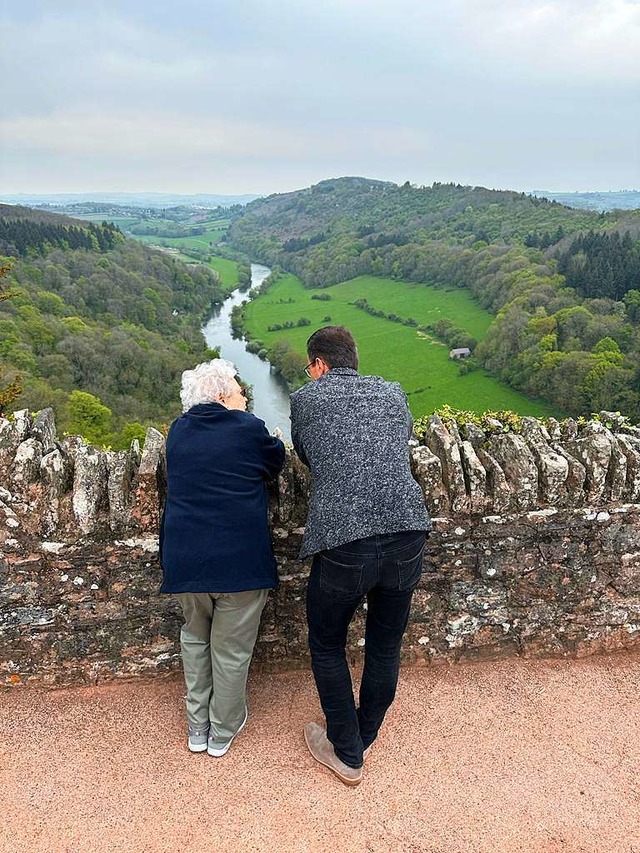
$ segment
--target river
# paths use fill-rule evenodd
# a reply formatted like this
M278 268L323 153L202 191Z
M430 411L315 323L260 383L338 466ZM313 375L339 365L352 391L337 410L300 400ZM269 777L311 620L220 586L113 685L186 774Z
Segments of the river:
M250 383L253 388L253 413L266 422L267 428L272 432L277 426L281 429L285 440L290 442L289 394L286 384L272 369L268 361L264 361L246 350L244 339L234 339L231 332L230 315L234 306L247 299L247 294L236 290L214 312L202 329L208 346L219 348L221 357L231 361L244 381ZM251 264L251 286L255 287L261 284L271 271L268 267L257 264Z

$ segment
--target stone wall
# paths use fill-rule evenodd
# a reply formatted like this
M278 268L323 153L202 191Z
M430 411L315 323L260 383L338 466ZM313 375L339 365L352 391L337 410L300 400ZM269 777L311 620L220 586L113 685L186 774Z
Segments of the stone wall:
M416 593L404 649L405 662L422 664L515 656L579 656L640 646L640 430L617 423L612 432L597 420L581 426L571 421L547 429L535 419L525 419L522 434L494 432L488 436L472 425L451 432L434 416L423 438L410 442L413 467L434 520L434 532L428 541L423 578ZM172 598L159 595L158 520L166 483L163 436L149 429L142 454L136 442L128 452L103 452L74 437L57 438L51 410L45 410L34 419L25 411L0 421L0 682L9 685L31 682L59 685L164 673L179 668L179 614ZM288 452L285 468L272 492L270 510L281 582L265 611L255 659L258 665L282 668L307 665L304 599L308 565L296 559L306 513L308 474L295 455ZM363 614L359 613L352 627L349 649L354 660L363 653Z

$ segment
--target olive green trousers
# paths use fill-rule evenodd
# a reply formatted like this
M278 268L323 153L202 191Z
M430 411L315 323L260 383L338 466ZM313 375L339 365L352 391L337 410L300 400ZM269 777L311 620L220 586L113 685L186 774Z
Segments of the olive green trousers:
M268 595L268 589L232 593L183 593L176 596L180 601L185 621L180 634L183 669L187 692L186 707L188 724L197 729L205 729L210 725L210 736L217 742L227 741L236 734L245 717L247 675L258 632L261 615Z

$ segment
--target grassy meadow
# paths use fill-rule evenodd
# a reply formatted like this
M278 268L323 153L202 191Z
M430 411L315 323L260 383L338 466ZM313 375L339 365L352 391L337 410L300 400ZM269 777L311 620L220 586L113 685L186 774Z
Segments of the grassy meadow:
M217 243L222 235L226 232L226 221L216 220L214 225L208 228L204 234L193 237L160 237L152 235L143 235L129 234L130 238L151 245L175 248L181 252L177 257L184 262L191 263L198 258L198 254L190 255L189 249L205 250L209 252L214 251L209 242ZM206 264L219 273L221 281L225 288L232 289L238 286L238 265L236 261L221 257L213 256Z
M236 261L230 260L225 258L213 256L208 265L219 273L221 283L226 288L232 289L236 287L238 283L238 265Z
M89 222L100 223L104 221L110 222L116 225L122 230L124 231L134 224L138 223L140 220L136 218L125 216L119 216L109 215L102 213L100 214L97 213L93 214L73 214L73 218L84 220Z
M315 328L329 324L343 324L351 329L358 344L361 371L400 382L408 397L411 410L415 417L427 414L445 404L478 412L507 409L523 414L537 416L562 415L544 402L531 399L501 383L489 373L479 369L461 377L457 362L449 360L449 347L439 340L419 332L415 328L372 316L349 303L365 297L373 308L395 313L402 318L412 317L422 326L446 317L481 341L493 317L478 305L466 290L448 289L365 276L322 289L305 289L294 275L285 275L264 294L248 304L246 310L246 330L249 337L262 341L268 349L277 339L285 338L304 356L306 340ZM303 317L310 319L310 325L269 332L267 327L289 321L296 322ZM312 299L313 294L329 294L332 299L325 301Z
M96 214L76 214L75 218L93 222L109 221L115 224L131 238L144 243L186 249L192 248L209 251L212 243L217 244L223 235L227 233L229 223L229 219L216 219L190 224L207 228L202 234L186 237L167 237L155 235L142 235L130 233L131 226L138 225L146 221L128 216L118 216L94 213ZM170 220L149 220L149 222L170 228L177 224Z
M149 244L172 246L181 249L187 249L192 248L209 251L211 247L211 243L216 244L227 231L226 223L223 225L219 222L214 225L209 223L205 232L194 236L176 237L167 237L155 235L145 235L131 234L130 236L133 238Z

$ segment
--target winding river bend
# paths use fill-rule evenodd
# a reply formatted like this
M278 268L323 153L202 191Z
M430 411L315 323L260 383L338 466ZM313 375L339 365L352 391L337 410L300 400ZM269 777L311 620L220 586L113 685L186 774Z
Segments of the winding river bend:
M247 298L247 294L236 290L215 311L202 329L207 345L211 347L219 347L221 356L233 363L242 379L253 386L253 412L266 423L267 428L272 432L277 426L281 429L285 440L290 442L289 392L283 380L274 373L268 361L261 360L257 355L247 352L243 339L233 339L231 332L230 315L234 306L239 304ZM251 287L259 286L272 271L267 267L257 264L251 264Z

